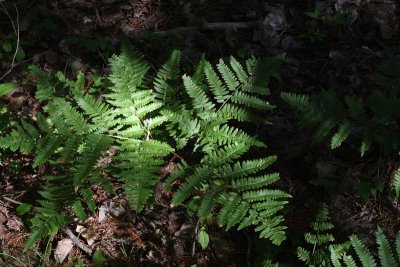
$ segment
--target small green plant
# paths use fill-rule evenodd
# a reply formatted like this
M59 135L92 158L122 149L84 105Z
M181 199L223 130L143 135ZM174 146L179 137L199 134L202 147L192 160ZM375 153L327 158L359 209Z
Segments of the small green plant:
M206 228L203 226L202 226L197 234L197 239L199 243L203 250L207 248L209 244L209 236L207 232L206 233Z
M298 247L297 251L297 255L300 260L306 264L311 267L325 267L332 266L330 260L330 251L329 247L334 244L335 239L331 231L334 227L330 221L329 212L325 203L318 213L315 221L311 224L312 232L305 233L304 237L306 241L311 247L308 249L302 247Z
M1 52L0 53L0 59L12 59L15 52L15 59L20 62L24 60L26 55L21 43L17 42L17 37L15 33L9 33L4 40L0 43L3 51Z
M317 44L321 43L325 41L329 35L328 27L337 25L340 26L346 25L347 21L345 16L341 13L337 13L330 15L325 15L321 14L318 10L314 10L316 11L305 12L305 15L310 18L317 22L318 22L318 26L311 29L306 33L302 34L303 35L299 36L305 39L309 39L312 44Z
M376 196L378 193L382 193L384 189L384 183L380 180L378 180L375 182L374 183L370 177L366 177L369 179L362 180L359 185L358 188L358 194L365 200L372 196Z
M395 192L397 198L400 198L400 168L399 168L395 171L392 185L392 187Z

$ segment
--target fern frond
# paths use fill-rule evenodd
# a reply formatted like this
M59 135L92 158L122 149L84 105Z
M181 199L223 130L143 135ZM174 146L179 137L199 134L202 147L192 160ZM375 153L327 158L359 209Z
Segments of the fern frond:
M354 127L354 125L348 121L344 121L344 122L340 124L338 131L333 135L331 142L331 149L334 149L338 147L342 144L342 142L346 140L349 135L351 131Z
M301 247L298 247L297 250L297 257L302 261L306 263L309 263L310 262L310 258L311 254L310 256L311 253L307 250Z
M113 171L114 175L122 182L122 186L125 190L130 204L133 209L137 211L141 211L148 200L153 194L154 186L158 181L159 177L158 173L161 166L164 162L160 159L172 152L171 147L165 143L154 140L143 141L139 140L125 140L120 142L120 150L118 154L115 158L118 162L114 164L112 168L116 168Z
M179 50L174 50L170 57L160 69L157 74L153 81L155 93L154 91L155 99L164 103L168 102L173 100L173 97L177 92L176 88L170 85L168 81L178 80L180 73L180 68L181 54Z
M355 250L357 255L364 267L376 267L377 265L371 253L365 245L359 240L357 236L353 235L350 237L350 241L352 245Z
M395 240L395 247L397 255L397 259L399 259L400 261L400 233L399 231L396 235Z
M393 188L396 194L397 198L399 198L400 196L400 168L398 168L395 172L393 180Z
M172 199L172 204L174 205L178 205L180 204L187 199L187 198L195 193L195 188L200 185L200 183L207 180L208 179L212 178L212 170L211 170L207 167L202 166L204 167L197 167L194 171L193 175L187 178L187 180L180 186L178 190L174 195ZM175 179L179 177L174 177Z
M37 149L37 154L34 160L33 167L36 167L46 162L53 154L59 147L63 141L63 136L57 135L49 135L42 139L38 142Z
M224 82L229 90L233 92L237 90L240 84L239 83L236 77L229 67L226 65L222 59L220 59L218 64L216 66L224 81Z
M282 198L286 198L290 197L290 195L281 190L263 189L264 190L246 191L243 195L243 199L244 199L250 202L265 200L272 200Z
M214 105L206 95L204 91L197 85L196 85L190 77L185 75L182 77L185 88L188 94L192 99L193 108L199 111L200 112L215 113Z
M285 102L293 108L294 108L298 111L302 111L304 109L309 107L309 97L305 95L301 95L288 92L282 92L280 96Z
M109 61L111 67L112 73L109 77L110 81L115 85L111 87L112 91L117 94L119 93L125 95L123 92L131 93L137 90L138 87L144 83L145 76L148 72L149 66L143 59L143 56L142 56L134 50L133 46L126 42L123 42L122 47L122 52L119 56L113 55Z
M232 185L238 192L251 189L260 188L269 185L279 180L279 173L272 173L266 175L255 177L249 177L232 180Z
M205 62L204 73L211 90L217 103L221 103L221 104L225 102L229 99L230 95L230 93L214 70L209 62Z
M35 147L36 141L34 137L30 137L28 133L21 127L17 125L16 128L11 131L8 135L0 137L0 147L5 149L9 148L11 151L15 151L19 150L24 153L26 153L31 152L34 147Z
M86 220L87 216L82 205L81 201L79 200L78 200L74 202L71 207L74 212L74 213L79 219L83 221Z
M201 201L201 203L198 211L198 215L203 218L208 216L211 215L212 210L215 205L214 204L215 201L218 195L222 193L221 190L222 188L218 186L214 186L214 185L210 187L204 195Z
M376 241L378 245L378 253L381 264L382 267L388 267L395 266L397 265L392 249L388 240L380 227L379 226L376 232Z
M236 193L234 192L230 192L228 193L223 195L220 199L222 206L218 214L218 223L222 225L226 225L231 217L231 213L233 213L236 209L236 208L241 201L241 197Z
M248 82L249 76L246 72L242 66L235 58L231 56L229 61L230 65L236 76L239 82L243 84Z
M239 162L235 162L232 166L228 164L224 165L216 170L221 178L229 180L234 178L238 178L245 177L249 175L254 174L261 170L265 169L277 160L276 156L269 156L269 157L258 159Z
M224 104L220 110L219 111L220 116L229 119L234 119L240 122L254 122L259 123L263 121L264 120L260 117L249 111L244 108L238 107L237 105L231 104L227 103L229 104Z
M78 162L75 173L73 177L73 182L74 186L79 186L82 182L83 179L87 177L96 165L97 161L105 150L107 150L111 144L111 139L107 137L100 135L94 134L88 136L85 141L85 144L81 155L78 160Z
M201 162L202 164L206 164L210 166L218 166L225 163L230 163L239 158L246 152L247 152L249 148L249 144L235 142L234 144L228 144L221 148L217 150L213 150L208 153L202 158Z
M78 134L83 134L88 132L91 130L90 127L87 122L81 114L66 101L65 100L60 98L55 98L50 105L51 106L55 106L51 108L57 110L58 110L59 114L60 117L64 120L63 123L71 127L72 127L73 132L74 131Z
M235 92L231 98L232 102L237 104L242 105L256 109L261 110L269 111L275 108L274 107L274 106L269 103L269 102L261 100L260 98L238 91L239 92Z

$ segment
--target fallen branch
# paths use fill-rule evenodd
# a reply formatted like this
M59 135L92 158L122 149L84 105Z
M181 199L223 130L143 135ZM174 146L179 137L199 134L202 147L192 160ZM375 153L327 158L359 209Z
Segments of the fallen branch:
M5 200L14 204L18 204L16 205L24 204L22 202L14 200L14 199L9 198L5 196L1 197Z
M159 37L164 37L176 34L180 34L202 30L207 31L219 30L248 29L254 28L261 22L259 21L235 22L208 22L207 20L203 19L199 26L195 26L181 27L171 29L163 31L155 31L151 33ZM136 39L144 39L148 37L144 34L140 34L138 35L130 36Z
M14 69L15 65L15 60L18 53L20 40L20 31L19 18L19 14L18 9L14 3L14 7L16 11L16 25L8 12L4 7L1 1L0 3L2 7L0 10L4 12L11 22L12 27L17 37L16 43L16 47L14 52L11 64L11 66L8 71L3 74L0 78L0 81L8 75Z
M88 254L91 255L93 251L92 248L91 248L86 245L76 236L75 235L67 226L63 231L71 240L72 242L82 250Z

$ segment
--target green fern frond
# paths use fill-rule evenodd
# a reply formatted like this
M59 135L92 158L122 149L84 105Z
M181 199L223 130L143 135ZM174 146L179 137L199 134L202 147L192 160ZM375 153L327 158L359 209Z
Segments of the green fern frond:
M71 127L73 131L74 131L78 134L83 134L88 132L91 130L90 127L87 122L84 118L81 113L79 113L76 109L72 107L70 103L69 103L63 99L59 98L55 98L50 105L51 106L55 105L51 108L57 110L58 110L58 115L60 116L57 120L63 119L63 123Z
M81 201L79 200L78 200L74 202L71 207L74 212L74 213L79 219L83 221L86 220L87 216L82 205Z
M201 161L202 164L206 164L210 166L218 166L225 163L230 163L239 158L246 152L248 151L249 147L249 145L245 143L239 143L237 142L233 144L228 144L221 148L217 150L213 150L203 157Z
M79 186L84 178L86 178L95 167L98 160L104 151L108 149L111 144L111 139L102 135L98 135L94 134L95 135L90 135L86 138L84 147L80 156L77 164L75 173L73 177L73 182L74 186Z
M192 99L192 104L194 109L198 110L200 112L205 112L210 113L215 112L214 106L215 106L206 95L204 91L197 85L196 85L190 77L185 75L182 77L185 88L188 94Z
M400 233L399 231L396 235L395 240L395 247L397 256L397 260L398 258L400 261Z
M122 52L119 56L113 55L109 61L111 67L112 73L109 77L110 81L115 85L110 89L116 94L120 93L122 96L125 95L123 92L127 92L128 94L137 90L138 87L143 84L145 80L145 76L148 72L149 66L143 59L143 56L134 50L133 46L126 42L122 42Z
M158 172L164 162L160 159L166 156L173 151L170 146L164 143L154 140L143 141L137 140L125 140L120 142L120 150L118 154L115 158L118 162L111 167L114 174L122 184L132 208L137 211L141 211L149 198L152 196L155 185L159 179Z
M304 238L311 248L307 249L300 246L297 250L297 254L298 258L309 266L325 266L329 267L333 265L331 265L331 259L335 266L341 266L340 261L342 259L342 255L348 248L349 244L335 244L335 239L330 231L333 229L333 225L331 224L330 219L328 208L326 204L323 204L318 213L316 217L315 221L310 224L312 229L312 231L304 234Z
M25 252L32 247L41 240L47 236L54 237L60 229L64 227L68 222L67 216L65 214L57 212L49 212L47 213L38 213L31 221L32 226L30 234L28 239L25 244L24 250Z
M256 177L249 177L232 180L232 186L238 191L242 191L251 189L260 188L271 184L279 180L279 173L273 173L265 175Z
M346 140L354 126L354 125L347 120L340 124L338 131L333 135L331 142L331 149L334 149L338 147L342 144L342 142Z
M395 266L397 265L392 249L388 240L380 227L379 226L376 232L376 240L378 247L378 253L381 264L382 267L388 267Z
M195 192L195 188L199 186L202 182L207 180L208 179L212 178L212 172L209 168L204 166L200 166L195 169L193 175L187 178L185 182L181 185L180 186L178 190L174 195L171 201L173 205L178 205L182 203L190 196L194 194ZM175 175L174 179L175 179L179 178ZM185 172L181 172L182 175Z
M64 137L59 135L49 135L39 141L37 147L37 154L34 160L33 167L36 167L46 162L60 146L63 141Z
M156 100L159 100L163 102L169 102L169 100L173 100L173 96L175 95L176 89L168 83L170 81L177 80L180 75L180 68L181 54L179 50L174 50L171 54L170 58L166 62L160 69L154 79L154 88L155 92L154 92Z
M301 95L288 92L282 92L280 96L285 102L293 108L294 108L298 111L301 111L306 108L309 108L309 97L305 95Z
M19 150L24 153L27 153L32 151L32 150L35 146L36 140L35 138L30 136L23 128L18 125L17 124L16 128L11 131L8 135L0 137L0 147L6 149L10 149L11 151L15 151Z
M243 161L241 162L236 162L232 165L226 164L218 168L217 171L221 178L225 179L229 181L232 179L237 178L245 177L249 175L257 173L257 172L267 168L274 162L276 161L277 157L275 156L270 156L268 157L259 159Z
M269 111L275 108L275 107L268 102L264 101L257 97L249 95L244 92L237 91L239 92L235 92L231 98L233 103L237 104L242 105L256 109L261 110Z
M266 200L271 200L290 197L290 195L281 190L280 190L262 189L264 190L246 191L243 195L243 199L244 199L250 202Z
M224 104L220 110L219 111L220 116L228 119L234 119L240 122L257 122L259 123L263 121L263 118L260 117L251 112L244 108L239 107L233 104Z
M212 185L207 191L204 195L201 201L200 208L199 206L198 214L199 216L204 218L209 216L210 215L211 215L212 210L215 206L215 202L218 195L222 193L221 189L223 188L220 186Z
M395 192L397 197L399 198L400 196L400 168L398 168L395 172L393 180L393 188Z
M213 68L209 62L205 62L204 73L211 90L217 103L224 103L229 99L230 95L230 93L216 73Z
M371 253L365 245L359 240L357 236L353 235L350 237L350 241L357 255L364 267L375 267L377 266L375 260L372 255Z
M222 59L220 59L218 64L216 66L224 81L229 91L234 92L239 86L240 85L236 77L229 67L228 67Z
M304 248L300 247L298 247L297 250L297 257L303 262L308 263L310 262L311 254L309 251Z
M250 76L248 75L242 66L235 58L231 56L230 59L229 63L237 78L240 83L247 83Z

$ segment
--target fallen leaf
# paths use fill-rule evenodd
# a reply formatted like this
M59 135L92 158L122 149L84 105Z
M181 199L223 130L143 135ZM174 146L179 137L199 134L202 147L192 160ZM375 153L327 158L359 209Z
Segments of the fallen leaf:
M62 263L68 255L72 249L73 247L73 243L70 239L66 238L61 240L57 243L57 245L55 253L55 259L60 263Z

